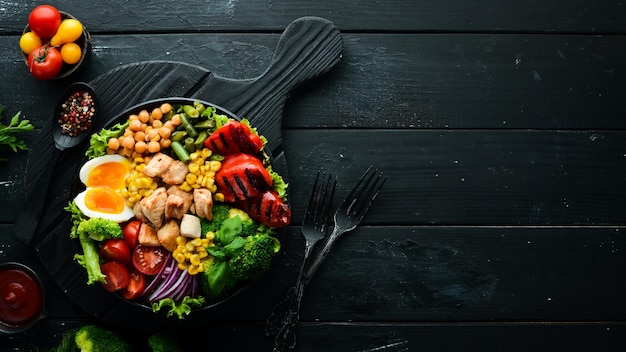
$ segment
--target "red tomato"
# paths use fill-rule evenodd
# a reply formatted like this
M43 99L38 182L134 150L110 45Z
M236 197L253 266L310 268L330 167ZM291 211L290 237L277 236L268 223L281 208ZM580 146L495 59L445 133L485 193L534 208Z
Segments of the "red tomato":
M135 268L145 275L156 275L164 265L169 252L163 246L152 246L138 245L133 252L132 261Z
M40 38L51 38L57 31L61 23L61 16L58 10L54 7L50 5L41 5L34 8L31 12L28 18L28 25L33 32Z
M119 263L115 262L107 262L101 265L101 271L106 277L106 283L102 284L105 289L110 292L114 292L120 289L127 287L130 281L130 276L128 271L125 266Z
M34 50L28 57L28 64L30 73L36 78L42 80L48 80L54 78L61 70L63 63L62 58L59 51L55 48L45 45Z
M131 268L129 273L130 275L130 279L129 283L126 287L121 290L121 295L125 298L130 300L138 298L143 292L146 286L146 280L144 275L135 268Z
M109 239L104 241L100 249L99 253L100 257L107 261L115 261L125 265L129 265L131 258L131 251L129 246L124 239Z
M138 238L139 230L141 226L142 222L139 220L133 220L128 223L124 226L123 233L124 238L130 247L130 248L134 249L138 244Z

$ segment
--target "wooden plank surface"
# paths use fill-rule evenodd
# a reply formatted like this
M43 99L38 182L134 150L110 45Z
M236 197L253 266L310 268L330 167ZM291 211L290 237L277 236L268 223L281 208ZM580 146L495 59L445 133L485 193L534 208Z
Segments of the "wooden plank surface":
M537 0L522 2L508 0L495 2L487 0L469 2L465 1L409 0L384 1L384 5L374 0L349 0L340 2L327 0L312 2L305 0L284 0L262 1L224 0L214 1L190 0L176 6L165 0L124 3L122 15L119 6L109 2L98 2L91 4L87 10L80 8L84 3L79 0L53 0L46 2L72 13L89 25L91 32L146 32L235 31L280 31L293 20L302 16L320 16L328 18L337 24L342 31L459 31L470 32L487 31L547 33L578 32L612 33L624 31L626 10L620 2L605 0L591 2L562 0L548 2ZM32 1L17 1L6 3L2 12L0 33L22 31L29 11L40 2Z
M82 1L50 1L80 17L94 36L89 67L72 79L89 81L123 64L154 59L188 62L226 78L241 79L260 77L270 64L281 33L292 20L305 15L322 16L334 22L342 33L344 52L341 62L321 79L307 82L287 97L282 128L291 183L289 191L295 217L278 262L261 288L265 294L247 297L227 318L207 325L225 339L215 346L247 350L270 350L273 341L263 333L263 321L295 279L304 243L298 232L310 184L319 168L339 175L341 197L369 163L381 168L390 178L361 228L341 239L306 291L298 334L298 351L502 351L622 351L626 345L624 260L624 231L626 95L626 5L612 1L410 1L260 1L256 0L164 2L125 2L122 16L114 2L96 2L85 10ZM0 102L5 108L5 118L20 110L39 128L24 138L37 151L50 144L48 114L67 81L39 82L30 77L19 56L18 39L34 1L10 1L0 5L0 78ZM68 298L28 249L11 240L2 240L0 260L29 260L43 276L50 297L48 319L29 333L0 339L2 348L16 348L32 342L40 348L60 339L61 333L88 320L85 314ZM0 235L7 237L34 178L35 163L47 157L30 153L8 154L10 162L0 165ZM56 209L67 204L68 188L58 183L48 206ZM76 170L59 170L61 175L72 176Z
M517 80L500 80L500 76L513 75L517 72L513 52L505 49L491 57L489 64L480 64L482 51L474 50L471 58L450 62L450 50L459 45L469 48L492 37L448 35L438 38L416 35L391 43L384 43L384 35L347 35L345 39L345 58L321 80L309 82L292 94L286 102L283 121L284 133L321 126L331 129L381 128L397 134L411 152L404 156L419 163L411 174L421 177L426 186L446 185L433 177L453 171L455 193L439 195L439 199L472 199L476 197L470 186L479 180L464 176L478 174L501 183L500 189L494 182L477 187L494 187L485 193L490 197L505 197L508 206L522 206L525 218L510 220L516 223L546 223L544 202L549 208L569 201L581 185L590 187L587 197L622 196L621 191L613 192L609 188L622 182L623 153L620 144L623 136L605 130L624 129L626 110L623 80L625 60L619 49L623 46L619 38L572 36L567 41L585 42L595 48L614 40L607 48L611 62L605 66L597 66L595 50L581 50L571 65L562 68L561 83L543 84L532 79L532 71L551 72L559 60L556 56L543 56ZM182 60L194 56L192 62L229 78L261 75L269 63L278 39L276 35L212 37L197 35L185 36L177 46L190 49L181 52L157 49L174 39L166 36L137 36L130 40L113 35L94 40L94 50L89 69L78 77L88 81L120 64L131 63L134 57ZM45 111L52 111L55 101L45 98L50 91L62 86L62 82L46 82L35 85L20 61L12 60L11 69L2 72L22 92L3 104L7 115L21 110L42 129L25 137L29 146L36 150L39 144L51 145ZM0 207L0 221L8 222L15 217L25 200L22 188L33 178L26 152L9 156ZM529 172L530 180L545 179L549 195L532 200L532 194L522 195L522 205L514 205L511 190L506 178L516 177L516 172ZM602 201L588 199L587 204L561 223L623 223L616 208L603 209L592 204ZM522 37L500 35L501 41L533 42L520 56L527 57L533 52L543 52L551 47L555 54L562 40L556 37ZM471 164L463 163L462 157L477 157L480 152L510 164L505 168L487 164L489 160L473 159ZM420 217L419 222L442 223L442 218L458 224L459 209L439 218ZM617 167L616 172L597 175L591 171L606 163ZM435 68L443 63L453 69L465 65L461 72L445 74ZM418 150L419 141L424 139L439 146L437 150ZM593 168L582 168L576 172L589 171L586 175L575 175L572 170L586 162L597 163ZM311 129L309 140L326 139L325 132ZM331 146L337 159L343 146L338 136ZM500 140L506 141L505 149L488 150ZM539 217L531 217L529 208L538 207ZM401 59L425 54L423 61ZM134 50L129 41L145 40ZM486 71L493 71L494 76L490 87ZM565 92L555 101L548 99L557 92ZM3 44L10 45L11 37L1 37ZM307 166L293 160L295 169ZM244 48L256 47L254 56ZM524 141L526 130L533 143ZM483 74L467 74L482 68ZM300 149L297 139L291 150ZM591 217L578 217L589 210ZM140 48L152 48L145 55ZM440 161L427 160L428 154ZM377 164L383 166L391 160L381 161ZM229 57L231 52L244 53ZM524 160L514 158L523 154Z

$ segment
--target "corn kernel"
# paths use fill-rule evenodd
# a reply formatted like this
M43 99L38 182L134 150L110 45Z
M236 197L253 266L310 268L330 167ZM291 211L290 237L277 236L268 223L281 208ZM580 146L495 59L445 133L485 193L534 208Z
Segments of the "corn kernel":
M190 173L194 174L198 173L200 169L199 165L194 163L190 163L188 166L189 172L192 172Z
M198 254L192 254L189 259L190 263L193 265L198 265L200 262L200 258Z
M182 253L177 253L174 258L180 265L180 263L184 263L186 260L185 255Z
M187 269L188 265L186 262L179 262L178 264L178 268L181 270L183 270Z
M189 185L191 185L195 184L197 180L197 176L195 174L189 173L186 176L186 181L187 181Z
M222 162L213 160L209 162L210 168L210 170L216 172L221 168L221 163Z
M183 191L190 192L192 189L192 187L185 181L180 187Z
M184 246L186 244L187 240L184 236L178 236L175 240L176 244L178 245L182 245Z
M221 193L214 193L213 197L215 201L222 202L224 201L224 195Z
M197 275L199 273L198 268L197 266L191 265L188 268L188 274L191 275Z
M208 148L203 148L201 151L202 157L206 159L212 155L212 150Z

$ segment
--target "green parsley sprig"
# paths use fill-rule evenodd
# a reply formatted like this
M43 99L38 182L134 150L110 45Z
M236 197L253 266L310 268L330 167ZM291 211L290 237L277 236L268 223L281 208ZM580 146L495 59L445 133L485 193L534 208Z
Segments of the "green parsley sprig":
M28 132L34 130L34 127L29 120L25 119L20 120L21 112L17 112L11 119L9 125L5 125L0 122L0 152L12 150L13 152L17 152L21 150L26 150L28 149L24 141L16 135L17 133ZM2 113L3 109L0 105L0 120L2 117ZM5 158L0 158L0 161L5 161Z

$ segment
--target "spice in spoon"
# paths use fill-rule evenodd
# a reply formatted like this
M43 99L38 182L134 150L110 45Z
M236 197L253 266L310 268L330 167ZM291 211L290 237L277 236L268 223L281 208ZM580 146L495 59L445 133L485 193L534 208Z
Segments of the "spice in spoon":
M91 126L93 117L95 114L95 103L94 99L88 91L83 90L72 93L62 105L62 109L59 114L58 123L60 124L62 133L73 137L83 132L88 131Z

